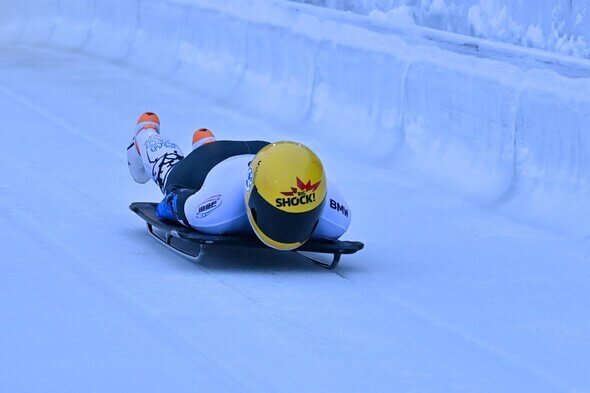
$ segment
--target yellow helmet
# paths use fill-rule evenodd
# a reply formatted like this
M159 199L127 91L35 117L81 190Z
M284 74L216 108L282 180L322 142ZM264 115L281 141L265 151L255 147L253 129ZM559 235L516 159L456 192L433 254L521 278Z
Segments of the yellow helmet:
M326 194L326 179L321 161L311 150L302 144L291 142L277 142L262 148L250 163L246 185L245 202L249 221L258 238L268 246L281 250L289 250L297 248L308 240L317 226L324 205Z

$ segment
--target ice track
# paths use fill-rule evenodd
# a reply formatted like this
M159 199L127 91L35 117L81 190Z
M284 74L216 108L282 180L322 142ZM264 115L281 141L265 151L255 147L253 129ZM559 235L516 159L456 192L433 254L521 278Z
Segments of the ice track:
M225 138L284 138L273 124L247 117L132 70L75 53L20 46L4 46L0 52L0 104L3 109L1 202L2 236L0 391L557 391L588 390L589 339L588 243L567 239L506 220L494 212L474 208L405 174L352 162L323 144L313 144L325 161L329 175L342 186L354 208L353 227L348 237L366 240L367 250L344 259L336 275L291 256L280 260L265 252L237 254L217 252L196 266L157 246L146 234L142 223L126 209L131 200L158 200L157 187L134 185L126 171L123 153L136 114L148 108L161 114L163 131L188 150L193 128L206 125Z
M273 0L147 0L113 1L51 0L0 1L0 223L0 392L243 392L531 392L590 391L590 290L588 198L590 179L587 121L590 110L589 62L412 27L386 26L361 17ZM193 264L162 248L147 235L143 222L127 209L130 201L158 201L161 197L154 184L136 185L127 172L124 154L137 116L148 109L160 114L163 132L188 151L193 129L208 126L222 139L295 139L311 146L323 159L329 178L339 185L353 209L352 228L345 238L365 241L366 249L344 259L333 273L290 254L281 259L269 251L211 251L201 263Z

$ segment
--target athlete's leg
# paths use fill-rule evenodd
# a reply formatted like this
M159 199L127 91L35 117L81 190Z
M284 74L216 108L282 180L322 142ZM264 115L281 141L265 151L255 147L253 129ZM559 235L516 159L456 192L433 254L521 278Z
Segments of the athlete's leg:
M248 154L231 157L221 162L210 170L201 187L198 191L193 189L185 188L175 188L173 184L167 187L170 191L162 203L158 204L158 217L176 220L203 233L223 235L224 234L242 234L251 233L250 225L247 218L244 199L244 191L247 175L248 165L254 156L253 154Z
M351 211L338 189L330 182L328 182L326 200L318 225L311 238L337 239L344 234L350 225L351 217Z
M144 128L139 131L135 138L137 148L138 148L145 170L152 180L163 190L167 176L172 168L184 157L182 152L178 145L168 139L163 137L154 129L148 128Z
M244 199L244 189L247 176L248 164L255 155L248 154L229 158L216 165L209 173L201 189L186 199L182 208L186 222L193 228L201 232L211 234L242 234L251 233L251 229L247 218Z
M145 112L138 118L131 142L127 148L127 154L128 168L133 179L137 182L143 184L149 181L150 177L146 171L141 157L139 152L139 148L136 142L135 136L143 129L152 129L159 133L160 121L157 115L151 112Z
M166 179L171 168L183 158L182 152L178 146L167 139L160 136L160 121L157 115L151 112L145 112L138 119L131 143L127 146L127 158L129 171L134 180L139 183L146 183L151 179L155 181L162 191Z

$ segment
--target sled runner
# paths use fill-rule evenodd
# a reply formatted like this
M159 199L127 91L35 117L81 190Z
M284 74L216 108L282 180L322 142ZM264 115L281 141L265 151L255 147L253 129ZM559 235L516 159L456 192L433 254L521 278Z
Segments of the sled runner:
M199 261L203 256L206 248L213 247L256 248L269 248L261 242L254 236L237 236L233 235L225 236L204 234L175 222L167 221L161 221L156 214L157 203L143 202L135 202L130 205L130 209L145 221L149 232L156 240L177 253L193 261ZM309 240L297 249L292 251L327 269L333 269L338 265L341 255L354 253L364 248L364 243L353 241L327 240ZM323 261L318 257L310 255L307 253L332 255L331 261Z

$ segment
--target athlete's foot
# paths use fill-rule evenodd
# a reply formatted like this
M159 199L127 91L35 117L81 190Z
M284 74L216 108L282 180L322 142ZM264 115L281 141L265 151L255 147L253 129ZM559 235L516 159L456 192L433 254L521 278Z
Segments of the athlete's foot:
M142 184L149 181L150 177L146 171L140 154L140 150L136 140L137 135L145 130L152 130L159 134L160 122L158 117L155 113L149 112L145 112L138 118L133 138L127 149L127 154L128 166L130 173L135 181Z
M187 226L189 226L187 222L186 217L182 210L186 199L195 193L195 191L184 188L178 188L169 191L164 197L162 201L157 205L156 210L157 217L162 220L168 220L177 221Z
M215 137L211 130L204 128L200 128L194 132L192 142L192 146L193 150L194 150L201 146L205 144L210 143L215 141Z
M145 112L138 118L135 133L136 135L141 131L145 129L154 129L159 134L160 122L159 117L155 113L151 112Z

